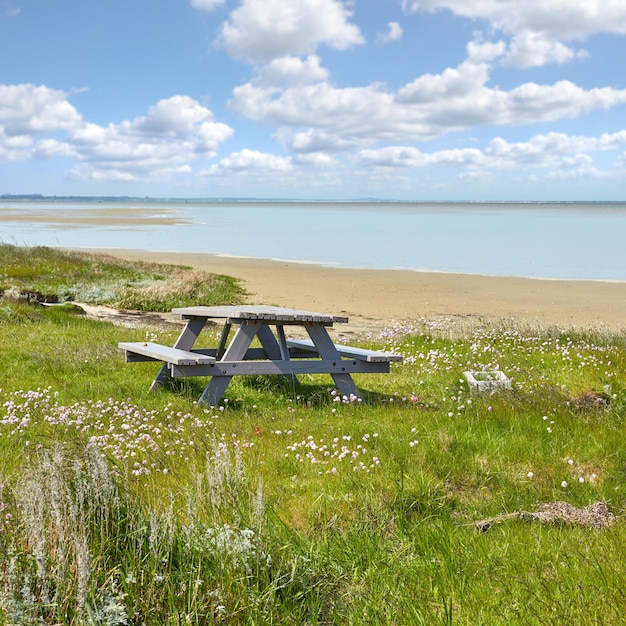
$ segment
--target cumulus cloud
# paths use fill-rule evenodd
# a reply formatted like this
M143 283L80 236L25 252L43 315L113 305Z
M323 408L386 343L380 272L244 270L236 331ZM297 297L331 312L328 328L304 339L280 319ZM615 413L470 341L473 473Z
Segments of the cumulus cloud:
M310 153L297 155L293 158L295 163L309 167L323 168L327 168L338 164L338 160L327 154L318 152L316 153Z
M575 58L584 58L589 55L583 50L576 51L560 42L550 40L543 34L525 30L516 35L511 42L509 51L504 61L506 65L522 68L545 65L549 63L555 63L560 64L568 62Z
M37 155L38 140L47 134L63 131L67 131L80 125L82 121L81 115L68 101L68 94L63 91L30 84L10 85L0 84L0 161L13 161L25 159Z
M233 134L233 130L228 126L215 120L212 112L190 97L178 95L160 101L149 109L147 115L106 126L86 122L69 102L67 93L43 86L23 85L0 85L0 161L15 161L36 158L70 157L78 161L68 174L70 178L84 180L115 180L132 181L151 180L174 174L185 174L192 171L190 164L198 160L214 158L219 146Z
M275 175L282 176L291 172L294 168L291 157L283 157L276 155L248 149L244 149L220 160L219 162L200 172L199 176L214 177L245 177L247 181L254 178L268 181L268 177Z
M287 157L280 157L275 155L248 149L232 154L228 157L220 161L217 167L224 170L247 170L251 168L257 169L285 171L292 168L291 158Z
M491 140L485 149L469 148L436 151L428 153L411 146L390 146L382 148L361 150L354 156L354 161L357 166L369 169L395 170L434 167L456 168L461 170L463 176L487 176L497 171L507 170L528 171L544 170L546 177L552 177L555 171L562 177L575 178L584 175L594 175L597 171L593 164L592 153L616 150L626 145L626 130L615 133L604 134L599 137L573 136L561 133L551 133L533 136L528 142L510 142L498 137Z
M357 155L355 161L363 165L387 168L417 168L435 165L441 166L470 167L485 162L485 158L481 150L468 148L438 151L430 154L413 147L401 146L391 146L386 148L362 150Z
M231 56L253 63L264 63L280 57L299 56L313 54L321 43L340 50L363 43L363 38L358 27L350 22L351 14L339 0L242 0L241 5L231 13L229 19L222 26L218 42Z
M403 6L408 12L446 10L467 18L488 20L495 28L511 33L526 31L545 34L550 39L562 40L583 39L599 32L626 34L626 4L621 0L525 0L521 2L517 0L403 0Z
M268 87L253 81L234 89L230 105L244 117L280 127L277 135L288 149L298 153L342 150L366 146L377 141L420 141L439 137L447 133L484 125L498 126L528 124L576 117L586 113L626 103L626 90L607 88L584 89L569 81L560 81L550 85L527 82L509 90L489 87L490 68L488 64L466 61L456 68L449 68L439 74L424 74L393 93L376 84L363 87L338 88L326 81L280 89Z
M86 180L118 180L129 181L152 180L173 175L190 173L192 169L189 164L200 159L215 158L217 147L233 135L233 131L229 126L215 121L212 112L190 97L178 95L161 101L149 109L148 115L104 127L93 124L85 124L71 132L67 139L74 148L80 162L69 174L71 178Z
M553 63L561 64L587 55L586 50L577 50L563 42L582 41L597 33L626 34L626 4L621 0L525 0L521 3L517 0L403 0L403 6L407 12L448 10L457 15L472 19L489 21L493 29L512 35L510 49L504 60L506 65L525 68Z
M401 103L410 104L430 103L443 98L464 99L471 94L476 94L480 86L484 86L489 77L489 65L480 63L474 63L468 61L455 68L449 68L440 74L425 74L399 89L396 100Z
M11 136L65 130L77 125L81 120L81 116L67 100L68 96L66 92L32 84L6 85L0 84L0 124L6 135Z
M388 22L388 32L377 34L377 42L383 44L387 43L401 40L404 33L402 26L397 22Z
M304 59L297 57L283 57L276 59L265 65L259 71L254 83L269 87L283 87L310 83L327 80L329 78L329 74L327 70L321 66L321 59L316 55L311 55Z
M254 150L245 149L227 156L199 173L199 177L210 179L210 183L213 188L236 189L240 192L262 185L265 190L272 190L272 194L291 193L295 190L301 195L306 188L309 192L318 188L328 192L330 188L339 187L345 182L345 162L323 153L310 153L285 156Z
M483 42L481 33L477 33L475 39L469 43L466 47L469 61L476 63L490 62L505 54L507 47L506 43L504 41L500 40L496 42Z

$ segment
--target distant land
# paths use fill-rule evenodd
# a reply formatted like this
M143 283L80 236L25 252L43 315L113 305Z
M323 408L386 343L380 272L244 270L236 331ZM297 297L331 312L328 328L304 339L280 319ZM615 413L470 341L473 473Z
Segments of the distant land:
M599 201L595 200L569 200L565 201L555 200L528 200L524 201L508 200L501 201L495 200L469 200L465 201L445 200L398 200L379 198L330 199L276 198L236 197L176 197L124 196L66 196L35 194L15 194L5 193L0 195L0 201L49 202L169 202L186 203L209 202L217 203L221 202L262 203L340 204L360 203L444 205L544 205L601 204L605 205L616 204L624 204L626 200Z
M376 198L358 198L347 200L319 200L313 199L279 198L233 197L155 197L145 196L140 197L132 196L61 196L55 195L51 196L40 194L6 194L0 194L0 201L23 201L72 202L80 201L85 202L194 202L253 202L258 203L279 202L288 203L292 202L313 203L351 203L410 203L422 201L401 201Z

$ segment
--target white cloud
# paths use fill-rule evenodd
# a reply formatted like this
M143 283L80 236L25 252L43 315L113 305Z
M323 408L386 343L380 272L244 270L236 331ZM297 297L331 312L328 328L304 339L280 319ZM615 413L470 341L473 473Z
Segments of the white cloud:
M294 156L294 162L301 165L313 167L326 168L338 164L338 160L331 156L320 152L315 153L308 153Z
M74 148L65 142L54 139L43 139L37 142L35 151L34 152L34 156L41 159L44 159L56 157L75 157L76 155Z
M346 171L343 162L323 153L310 153L289 157L253 150L245 149L227 156L198 174L209 179L212 187L222 189L226 192L243 194L252 193L260 186L268 193L279 194L283 193L303 195L308 195L320 188L325 195L332 188L340 188L345 182Z
M442 98L451 99L465 98L469 95L476 94L479 88L486 83L489 77L489 66L481 63L465 62L458 67L446 69L443 73L435 75L431 74L425 74L400 89L397 95L397 101L402 103L411 104L428 103Z
M527 142L509 142L501 138L494 138L484 150L469 148L437 151L428 153L411 146L392 146L376 149L362 150L355 155L354 162L359 166L370 169L411 169L433 167L460 168L462 176L482 177L504 170L519 171L530 171L545 170L545 177L554 177L556 172L560 178L576 178L582 176L598 175L593 163L592 153L619 149L626 144L626 130L598 137L572 136L561 133L552 133L534 136Z
M495 28L511 33L526 31L545 34L546 38L560 40L582 39L600 32L626 34L626 3L622 0L433 0L403 0L403 8L411 12L447 9L456 14L467 18L488 20Z
M327 80L329 76L328 71L321 66L321 59L315 55L310 55L303 60L298 57L283 57L273 60L259 70L258 77L255 82L270 87L282 87L301 84L307 84L320 81Z
M406 146L390 146L377 149L368 149L360 151L356 156L356 161L363 165L382 167L422 167L428 163L428 156L420 150L414 147Z
M190 0L191 7L201 10L207 11L211 11L225 3L225 0Z
M320 44L324 44L342 50L364 42L362 36L357 26L349 22L351 14L339 0L242 0L241 6L232 12L228 21L223 24L218 42L231 56L254 63L262 63L281 57L306 55L314 53Z
M384 33L380 33L377 37L377 42L383 44L397 41L401 40L404 33L402 26L397 22L388 22L388 31Z
M367 87L338 89L325 82L289 88L281 91L268 89L249 83L235 89L230 103L233 108L246 117L281 127L278 135L285 141L291 142L291 147L299 151L316 151L332 149L331 144L337 149L342 145L350 147L374 140L387 129L392 130L398 122L392 119L393 109L393 96L380 90L376 85Z
M586 90L569 81L560 81L550 85L525 83L508 91L487 86L490 71L487 64L467 61L455 68L447 69L439 75L425 74L393 93L376 84L364 87L338 88L327 82L279 88L266 86L254 81L234 89L230 105L247 118L279 127L277 136L288 149L297 152L329 152L364 147L378 141L420 141L435 138L451 132L483 125L499 126L528 124L573 118L592 111L606 109L626 102L626 91L608 87Z
M574 58L584 58L588 54L584 51L576 51L560 42L550 40L541 33L524 30L517 34L511 42L509 50L503 64L521 68L545 65L549 63L563 64L570 61Z
M586 50L577 50L563 42L582 41L597 33L626 34L626 3L622 0L525 0L521 2L517 0L403 0L403 7L409 12L447 10L465 18L488 21L492 28L512 36L509 52L502 62L506 65L522 68L545 65L549 63L560 64L588 56Z
M414 147L400 146L392 146L387 148L363 150L357 154L356 161L364 165L388 168L390 167L417 168L435 165L441 166L468 167L478 165L485 161L484 156L480 150L471 148L461 149L445 150L428 154Z
M38 140L48 134L70 130L83 123L80 114L67 100L68 94L62 91L29 84L10 85L0 84L0 161L14 161L27 159L36 154Z
M202 159L214 158L218 147L232 135L233 131L229 126L215 121L212 113L192 98L178 95L161 101L149 109L148 115L124 122L103 127L93 124L85 124L69 134L68 141L74 148L81 163L69 173L72 178L84 180L124 180L128 181L155 180L175 174L191 173L189 163Z
M599 137L573 136L562 133L550 133L543 135L537 135L527 142L510 143L500 138L494 138L490 143L486 151L486 155L499 159L504 159L517 163L538 163L546 159L552 159L556 154L560 158L566 159L573 155L591 152L615 150L626 143L626 131L620 131L616 133L605 133Z
M232 172L257 170L285 172L293 169L292 161L290 157L282 157L275 155L248 149L234 153L219 161L219 163L207 169L205 174L220 174L226 172Z
M0 126L6 134L11 136L25 134L49 132L60 130L66 130L80 123L81 117L74 107L67 101L68 94L62 91L30 84L8 85L0 84Z
M468 60L475 63L490 62L504 55L507 47L505 41L491 42L486 42L482 41L482 34L477 32L477 38L469 43L467 46Z

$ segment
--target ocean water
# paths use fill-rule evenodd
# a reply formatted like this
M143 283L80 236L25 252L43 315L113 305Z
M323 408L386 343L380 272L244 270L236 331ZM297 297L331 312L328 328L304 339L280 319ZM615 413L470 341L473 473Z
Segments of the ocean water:
M353 268L401 269L547 278L626 280L626 203L419 203L351 202L191 201L143 200L18 201L0 199L0 240L6 243L82 248L129 248L156 251L198 252L235 256L278 259Z

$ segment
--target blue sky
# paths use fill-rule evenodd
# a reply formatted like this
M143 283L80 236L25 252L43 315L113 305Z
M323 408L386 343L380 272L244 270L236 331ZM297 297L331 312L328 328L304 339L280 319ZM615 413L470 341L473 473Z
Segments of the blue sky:
M129 195L133 196L436 200L624 200L626 178L626 4L625 0L263 0L60 0L0 0L0 193L60 195Z

